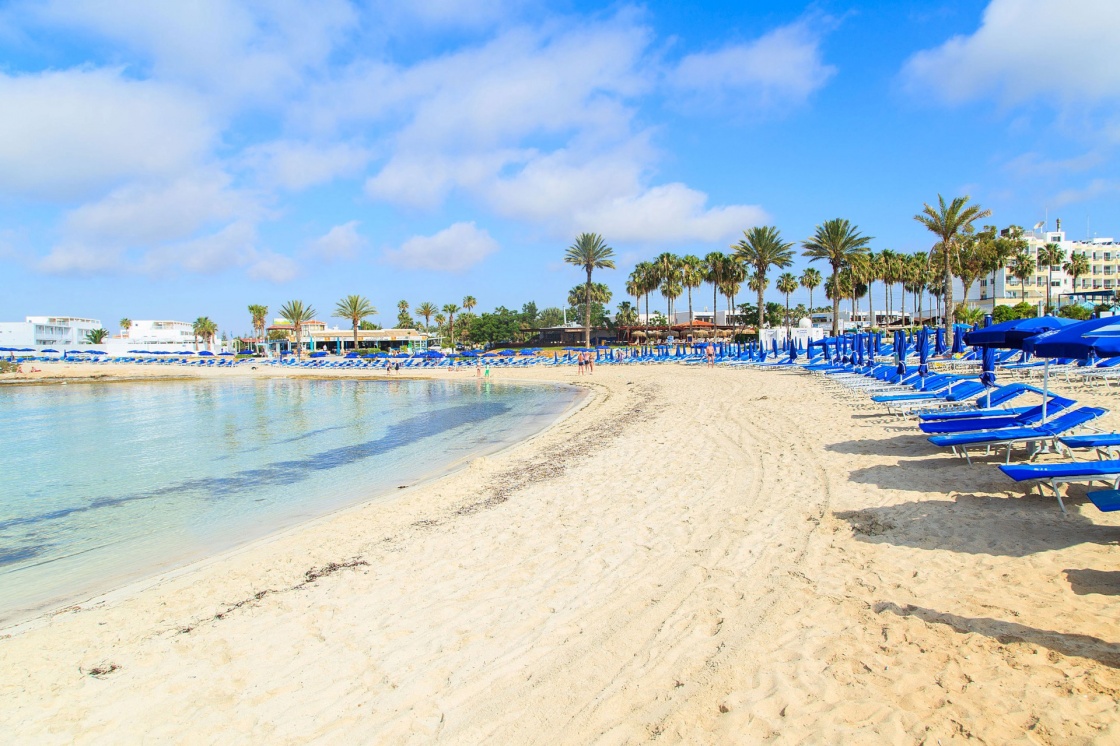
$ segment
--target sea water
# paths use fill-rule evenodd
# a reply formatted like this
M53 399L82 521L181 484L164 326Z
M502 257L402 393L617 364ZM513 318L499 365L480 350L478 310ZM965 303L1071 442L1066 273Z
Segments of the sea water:
M11 623L57 605L88 596L230 549L278 530L371 498L390 499L398 489L520 440L544 427L577 401L576 388L468 381L255 379L251 380L93 383L0 387L0 624Z

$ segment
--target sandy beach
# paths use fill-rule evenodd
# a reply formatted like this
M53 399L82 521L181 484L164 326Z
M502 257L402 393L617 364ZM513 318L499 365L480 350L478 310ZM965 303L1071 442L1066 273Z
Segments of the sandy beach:
M1103 743L1120 741L1120 546L1120 515L1098 513L1074 486L1065 518L1052 498L1027 495L991 465L971 466L933 450L908 422L836 401L819 382L800 372L633 366L601 367L582 379L570 368L495 371L498 380L578 381L594 394L582 409L531 440L446 478L404 489L391 502L361 505L161 579L62 609L27 627L0 631L0 739L11 743L252 742L287 743L633 743ZM168 375L168 370L51 365L42 375ZM186 371L184 375L276 375L274 370ZM1077 394L1082 403L1116 404L1117 396Z

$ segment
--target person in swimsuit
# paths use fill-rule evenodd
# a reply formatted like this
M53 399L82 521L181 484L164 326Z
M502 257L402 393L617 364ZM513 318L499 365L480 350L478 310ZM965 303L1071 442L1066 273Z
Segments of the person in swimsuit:
M583 375L584 371L584 353L580 352L577 356L577 363L578 371L579 375Z

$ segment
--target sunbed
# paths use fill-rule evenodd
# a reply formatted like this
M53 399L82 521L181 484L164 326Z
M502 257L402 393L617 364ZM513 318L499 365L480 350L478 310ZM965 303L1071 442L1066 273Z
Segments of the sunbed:
M976 432L1011 427L1034 426L1042 421L1043 409L1042 404L1015 415L985 416L918 423L922 432L930 434L959 433ZM1076 401L1063 397L1053 397L1047 401L1046 416L1056 415L1076 405Z
M1038 481L1040 496L1044 484L1049 485L1063 513L1067 512L1061 496L1060 485L1071 483L1081 483L1104 482L1112 484L1113 489L1120 487L1120 460L1112 460L1035 464L1000 465L1000 469L1009 477L1017 482Z
M989 451L993 447L1006 446L1007 450L1006 461L1009 461L1012 448L1018 443L1035 444L1030 454L1032 458L1040 449L1040 444L1053 441L1057 438L1073 431L1106 414L1108 410L1095 407L1083 407L1063 414L1046 423L1030 427L1011 427L975 432L956 433L930 436L929 440L933 445L951 448L954 455L963 456L971 466L969 447L982 447Z

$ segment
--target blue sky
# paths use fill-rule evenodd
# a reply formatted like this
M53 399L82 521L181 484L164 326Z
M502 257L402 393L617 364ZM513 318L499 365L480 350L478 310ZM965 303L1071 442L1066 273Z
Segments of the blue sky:
M118 318L212 318L232 334L249 328L245 305L303 299L325 316L343 294L368 295L391 325L397 301L449 303L474 294L481 308L560 305L581 275L560 259L579 231L601 232L618 255L618 271L601 273L619 301L632 264L666 250L700 255L729 247L753 224L775 224L788 240L801 241L823 220L845 216L874 238L873 247L918 252L932 243L912 217L927 200L965 194L992 210L999 226L1059 218L1072 237L1120 234L1118 157L1120 134L1120 69L1112 51L1120 10L1115 0L950 2L680 3L609 4L439 0L351 3L344 0L213 0L168 4L129 0L50 0L0 6L0 273L0 320L47 313L97 317L115 331Z

